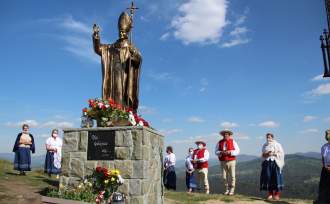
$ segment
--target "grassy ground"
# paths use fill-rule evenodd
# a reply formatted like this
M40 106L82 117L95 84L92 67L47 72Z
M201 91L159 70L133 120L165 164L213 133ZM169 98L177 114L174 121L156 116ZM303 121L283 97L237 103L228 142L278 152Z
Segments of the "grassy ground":
M15 170L14 172L11 162L0 160L0 203L21 204L37 204L41 203L41 196L46 188L58 187L58 181L54 178L49 178L40 170L29 171L26 176L19 176ZM293 200L285 199L279 202L267 202L260 198L237 195L231 197L215 194L208 195L196 193L190 194L183 192L177 192L165 191L165 204L224 204L228 203L243 204L247 203L260 204L274 203L285 204L312 203L312 200Z
M40 199L44 189L47 187L58 186L58 181L53 178L49 178L40 170L36 170L29 172L28 171L26 176L21 176L17 174L19 172L14 171L11 163L7 161L0 160L0 203L13 203L22 204L26 203L31 204L36 204L41 203Z
M270 203L287 204L302 204L313 203L313 201L311 200L305 200L287 199L283 199L280 201L265 201L265 200L261 198L244 196L244 195L227 196L216 194L212 194L208 195L204 194L196 193L189 194L184 192L178 192L166 191L165 196L166 200L166 204L223 204L228 203L243 204L247 203L260 204Z

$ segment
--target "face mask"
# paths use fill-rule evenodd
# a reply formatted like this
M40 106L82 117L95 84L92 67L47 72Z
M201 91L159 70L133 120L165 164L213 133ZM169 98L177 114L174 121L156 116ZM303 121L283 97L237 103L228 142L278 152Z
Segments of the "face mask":
M193 153L193 151L190 151L189 154L192 155Z
M199 146L198 144L198 149L202 149L203 147L203 145L201 143Z

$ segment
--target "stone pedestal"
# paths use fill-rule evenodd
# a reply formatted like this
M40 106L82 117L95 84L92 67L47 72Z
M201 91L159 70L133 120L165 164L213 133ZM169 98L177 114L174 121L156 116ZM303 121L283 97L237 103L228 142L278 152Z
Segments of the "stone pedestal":
M120 186L118 191L124 193L127 197L127 204L164 204L162 178L162 159L164 142L163 141L163 136L150 128L140 127L128 127L97 128L64 129L63 145L62 150L62 173L60 179L60 183L65 186L74 186L80 183L86 175L90 175L95 167L99 164L105 167L119 169L124 180L124 184ZM99 161L91 160L87 160L88 136L88 131L109 131L109 136L115 136L115 159Z

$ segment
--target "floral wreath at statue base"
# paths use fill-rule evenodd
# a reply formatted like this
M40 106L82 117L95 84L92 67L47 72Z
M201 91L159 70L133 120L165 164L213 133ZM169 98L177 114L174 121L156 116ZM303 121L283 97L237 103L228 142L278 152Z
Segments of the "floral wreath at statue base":
M88 99L89 107L87 108L83 108L83 116L97 121L97 127L103 127L126 126L133 126L150 127L149 123L136 113L133 113L133 110L129 108L125 108L120 104L116 104L113 99L105 100L96 98L96 99Z

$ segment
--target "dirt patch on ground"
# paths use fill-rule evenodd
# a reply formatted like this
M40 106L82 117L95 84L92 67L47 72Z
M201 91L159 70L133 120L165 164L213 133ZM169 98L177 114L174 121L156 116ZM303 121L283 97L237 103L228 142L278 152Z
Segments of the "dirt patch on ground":
M28 185L24 182L13 179L14 176L9 176L11 177L6 177L1 181L0 186L0 203L21 204L41 204L41 197L39 193L40 189L37 188L32 186Z

